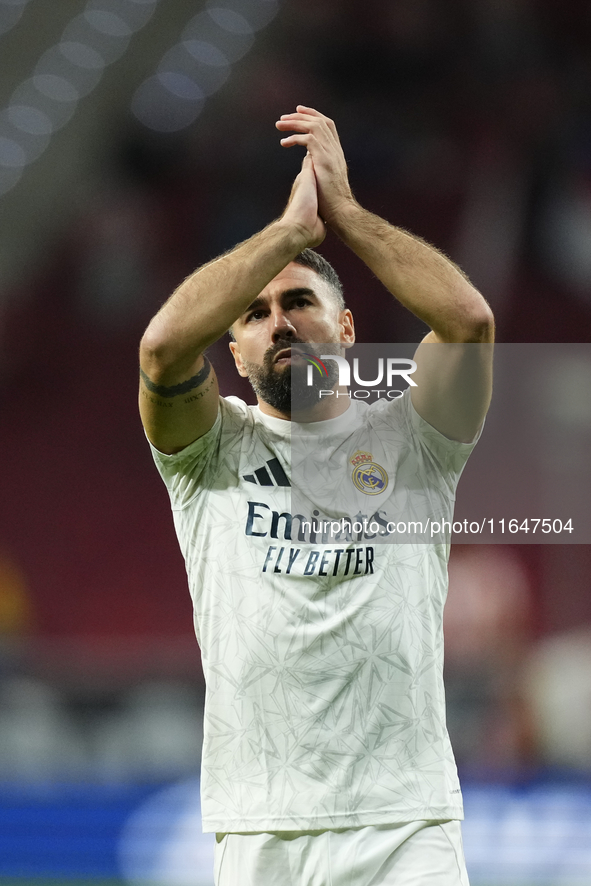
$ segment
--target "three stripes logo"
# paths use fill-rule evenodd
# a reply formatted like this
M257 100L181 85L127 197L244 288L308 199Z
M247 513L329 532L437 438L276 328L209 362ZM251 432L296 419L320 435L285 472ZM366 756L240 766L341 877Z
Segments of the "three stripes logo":
M291 487L291 484L285 472L277 458L276 457L266 461L266 466L257 469L251 474L243 475L243 479L248 482L261 486L266 487L278 486L283 487ZM312 374L315 367L322 377L328 377L329 374L326 366L322 360L312 354L303 353L301 356L305 358L309 364L308 369L308 383L312 384Z
M259 486L270 487L274 486L287 487L291 486L290 482L283 468L276 457L266 461L266 465L255 470L253 474L243 475L244 480Z

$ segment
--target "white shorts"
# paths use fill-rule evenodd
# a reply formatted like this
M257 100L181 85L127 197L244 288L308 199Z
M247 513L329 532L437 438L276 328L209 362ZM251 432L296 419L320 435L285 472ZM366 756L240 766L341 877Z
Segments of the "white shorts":
M417 822L333 830L237 834L216 834L214 871L216 886L469 886L464 859L459 820Z

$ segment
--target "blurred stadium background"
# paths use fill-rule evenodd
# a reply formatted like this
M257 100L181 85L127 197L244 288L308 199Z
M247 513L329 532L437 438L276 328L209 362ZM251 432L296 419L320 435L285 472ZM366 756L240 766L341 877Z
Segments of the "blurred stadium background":
M494 307L501 342L588 342L591 330L591 5L585 0L123 0L0 0L0 449L4 465L0 499L0 884L113 883L211 884L211 839L200 836L198 790L202 679L183 565L175 540L166 492L151 463L136 409L137 346L146 323L177 283L195 267L259 229L280 212L301 157L281 150L273 122L300 102L315 106L337 120L356 194L364 205L442 247L468 272ZM587 886L591 881L591 552L588 545L457 545L453 550L446 630L449 723L466 794L465 846L473 886ZM362 341L416 341L423 331L334 238L321 248L341 273ZM250 398L219 343L212 350L224 391Z

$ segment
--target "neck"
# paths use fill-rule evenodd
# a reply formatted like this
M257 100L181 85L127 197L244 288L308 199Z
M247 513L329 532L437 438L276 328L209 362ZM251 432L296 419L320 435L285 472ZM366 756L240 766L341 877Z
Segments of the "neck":
M259 408L264 414L289 421L294 421L302 423L322 421L335 418L347 411L351 403L346 386L337 386L329 396L323 397L312 407L305 410L284 412L278 410L259 397L257 399Z

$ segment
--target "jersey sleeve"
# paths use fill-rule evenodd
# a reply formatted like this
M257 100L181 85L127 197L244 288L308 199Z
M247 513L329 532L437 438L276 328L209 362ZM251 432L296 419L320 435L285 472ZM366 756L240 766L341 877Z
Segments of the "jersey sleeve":
M171 455L162 453L148 440L155 464L167 488L171 500L172 510L180 510L188 506L201 491L212 486L221 466L221 453L231 450L233 441L242 433L249 407L237 398L226 398L220 397L218 413L213 426L209 431L179 452Z
M181 509L190 503L201 487L204 477L218 447L222 425L222 414L220 408L214 424L209 431L179 452L172 454L166 454L161 452L148 440L152 455L157 469L165 484L169 494L173 510Z
M432 480L437 478L437 482L444 485L449 493L454 494L464 467L482 432L482 427L472 442L465 443L448 438L422 418L412 404L410 389L407 389L402 397L393 403L401 410L401 417L405 427L411 447L417 452L424 470Z
M480 437L483 425L473 440L469 444L448 438L422 418L416 410L413 405L409 390L406 396L407 402L408 418L414 441L424 451L425 457L429 459L435 468L449 485L454 493L466 463Z

